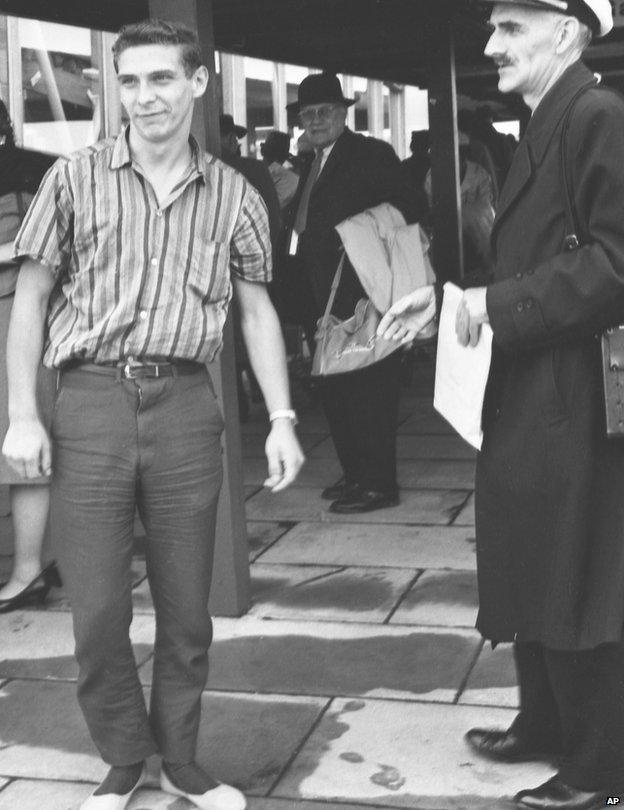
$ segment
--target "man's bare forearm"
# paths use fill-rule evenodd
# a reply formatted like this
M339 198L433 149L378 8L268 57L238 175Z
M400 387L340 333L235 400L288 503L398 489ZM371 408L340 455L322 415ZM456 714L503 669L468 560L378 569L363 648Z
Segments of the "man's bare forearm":
M245 287L246 296L239 296L239 308L241 319L241 326L251 365L261 389L269 412L290 408L290 396L285 351L282 333L277 315L264 287L256 285L256 289ZM253 298L253 305L249 305L250 293Z
M36 385L38 368L41 362L44 328L49 296L54 284L54 279L50 271L35 261L26 260L21 268L13 304L7 344L7 365L9 389L9 399L8 404L10 421L37 418Z

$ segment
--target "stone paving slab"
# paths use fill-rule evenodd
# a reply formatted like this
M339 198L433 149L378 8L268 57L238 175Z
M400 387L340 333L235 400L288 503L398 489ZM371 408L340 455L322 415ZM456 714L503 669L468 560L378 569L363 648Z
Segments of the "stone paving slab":
M263 563L274 563L375 566L422 568L442 568L472 570L476 568L474 532L473 528L413 527L394 525L332 525L302 522L295 526L260 557Z
M252 797L248 803L249 810L371 810L376 806L349 803L319 802L302 800L300 799L294 800L286 798L272 797Z
M286 591L299 588L303 585L319 579L323 579L344 569L335 566L295 565L266 565L259 562L251 566L250 570L251 600L252 604L250 610L254 615L263 616L264 609L272 603L272 599Z
M80 784L64 781L20 779L13 782L6 788L0 792L0 810L76 810L79 806L90 794L93 790L93 784Z
M272 621L247 616L237 620L217 618L214 624L214 638L210 653L209 689L231 691L307 695L348 695L442 702L453 702L466 678L480 646L480 638L475 631L434 628L395 627L351 623ZM152 660L139 669L142 683L150 685Z
M403 435L397 443L397 458L402 459L476 459L476 451L458 437L449 435L423 435L419 436ZM335 458L335 451L331 439L327 438L308 451L307 455L311 458Z
M519 707L519 691L517 687L517 679L512 646L508 644L499 645L495 650L486 642L472 671L460 700L461 704L487 705L514 708Z
M308 521L367 524L407 524L448 525L454 519L465 503L469 493L461 490L402 490L400 505L363 514L349 515L338 515L328 511L329 503L321 498L321 490L307 487L293 487L278 493L261 491L246 502L246 517L251 520Z
M478 592L475 571L425 571L405 597L390 620L392 624L436 625L448 627L474 627L478 610Z
M515 765L496 764L477 757L463 741L463 734L474 725L508 725L514 713L501 709L448 706L428 706L411 703L336 699L272 795L296 798L335 800L378 804L395 807L450 809L482 806L484 801L499 802L492 806L501 807L500 798L513 796L518 790L538 785L554 773L549 767L538 763Z
M249 554L250 561L255 560L274 543L292 529L294 523L284 522L276 522L274 521L264 522L247 521L247 531Z
M340 463L335 459L329 459L307 458L297 478L292 486L315 487L323 488L335 483L342 476L342 469ZM266 459L254 458L246 458L243 462L243 472L245 484L262 483L267 476L267 466Z
M256 564L252 568L252 592L254 596L250 614L258 617L283 619L383 623L400 600L418 573L415 569L370 568L324 569L311 567ZM265 593L259 594L255 590L259 579L265 583ZM269 587L276 577L281 587ZM317 572L316 579L310 581L313 572Z
M76 810L81 802L92 792L94 786L67 782L44 780L21 780L16 780L0 793L0 810ZM310 802L306 801L257 797L248 797L248 810L371 810L371 805L360 805ZM138 790L127 806L127 810L192 810L193 806L185 800L168 795L152 787L146 787ZM0 779L0 788L4 785Z
M75 680L77 676L77 667L74 657L74 643L70 613L63 611L18 611L0 615L0 676L5 677ZM149 616L136 616L131 626L131 637L135 655L139 664L143 663L151 656L154 633L154 619Z
M215 777L249 792L266 794L289 761L292 754L305 738L328 702L324 699L295 696L220 694L204 693L197 758ZM5 777L18 777L99 783L108 769L101 761L90 738L76 701L74 685L60 682L11 681L2 691L3 723L0 732L0 774ZM154 773L158 763L150 762L150 768Z
M462 510L457 516L453 522L453 525L460 526L470 526L474 527L475 523L475 513L474 494L472 494Z
M414 488L419 489L455 489L470 490L474 489L475 463L471 460L402 460L397 463L397 474L399 486L406 489Z

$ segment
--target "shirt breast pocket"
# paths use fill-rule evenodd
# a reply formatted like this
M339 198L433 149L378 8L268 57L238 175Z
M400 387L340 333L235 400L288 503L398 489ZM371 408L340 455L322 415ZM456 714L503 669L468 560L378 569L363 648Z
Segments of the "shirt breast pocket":
M229 295L229 244L214 241L204 244L201 251L197 251L190 257L181 257L179 265L184 274L184 285L186 292L205 304L224 300Z

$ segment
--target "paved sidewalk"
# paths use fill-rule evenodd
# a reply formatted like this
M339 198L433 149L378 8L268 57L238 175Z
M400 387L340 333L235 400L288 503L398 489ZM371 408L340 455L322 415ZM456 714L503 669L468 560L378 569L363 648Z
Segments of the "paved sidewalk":
M322 415L300 395L300 435L309 459L295 487L277 496L263 492L265 416L257 405L243 431L253 605L243 619L217 618L202 720L199 760L221 779L245 790L252 810L309 810L381 808L500 810L512 806L504 798L547 779L553 772L543 765L494 765L473 755L461 738L473 724L507 725L514 716L517 694L509 647L485 648L474 628L476 601L473 495L474 455L431 410L432 363L421 357L402 396L399 441L401 505L350 519L329 514L320 489L338 478L339 469ZM74 810L105 773L75 702L75 669L69 609L62 592L55 592L44 610L24 610L0 617L0 810ZM150 689L154 621L143 559L135 557L135 618L131 633L146 693ZM191 804L159 792L156 781L135 795L130 810L190 810ZM9 570L11 551L9 517L0 518L0 567ZM159 763L148 763L155 778Z

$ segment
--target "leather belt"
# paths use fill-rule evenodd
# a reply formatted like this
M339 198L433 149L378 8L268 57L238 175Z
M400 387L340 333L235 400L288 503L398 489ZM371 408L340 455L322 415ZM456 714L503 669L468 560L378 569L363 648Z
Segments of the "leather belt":
M133 359L114 363L104 363L100 364L78 361L71 361L61 368L62 373L77 371L114 377L118 379L138 379L172 377L194 374L206 369L204 365L195 361L181 360L161 362L139 361Z

